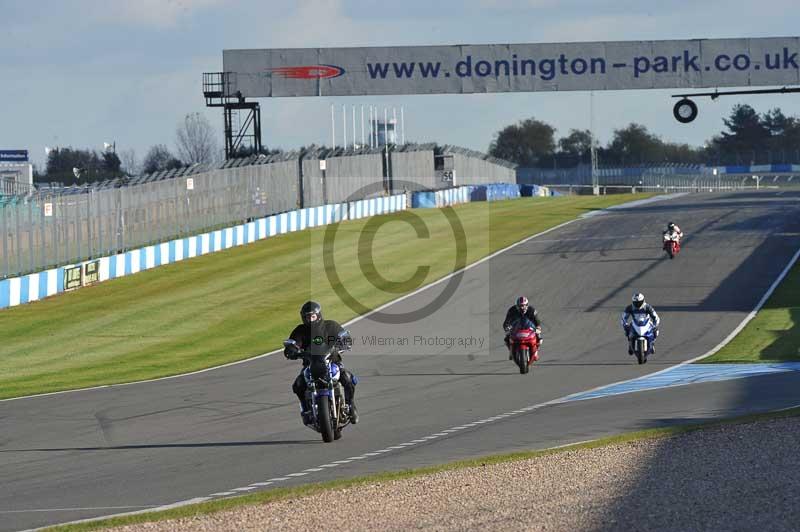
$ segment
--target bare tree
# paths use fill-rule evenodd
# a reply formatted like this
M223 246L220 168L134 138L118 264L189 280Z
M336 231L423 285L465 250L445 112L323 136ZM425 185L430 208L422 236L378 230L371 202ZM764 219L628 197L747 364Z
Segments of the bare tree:
M218 150L212 127L207 118L199 113L188 113L176 131L176 140L178 156L183 162L189 164L213 162Z
M119 152L119 156L122 162L122 168L125 173L130 176L138 175L139 171L139 166L135 150L131 148Z
M172 155L164 144L158 144L151 147L146 155L142 164L142 171L147 174L153 173L153 172L173 169L182 167L183 163Z

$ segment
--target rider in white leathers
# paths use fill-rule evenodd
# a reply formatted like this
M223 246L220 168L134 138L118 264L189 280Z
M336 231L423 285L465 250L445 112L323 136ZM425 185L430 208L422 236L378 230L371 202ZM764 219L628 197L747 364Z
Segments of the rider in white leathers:
M662 232L664 236L668 236L671 239L677 238L678 243L683 237L683 233L678 225L672 222L669 222L666 231Z
M628 339L628 353L632 356L633 350L630 335L632 328L628 320L632 321L635 315L640 315L645 314L649 315L652 321L655 338L657 339L659 331L660 318L653 307L645 302L645 296L641 293L636 293L632 298L632 303L626 307L621 316L621 324L625 334ZM655 353L654 345L650 345L650 354Z

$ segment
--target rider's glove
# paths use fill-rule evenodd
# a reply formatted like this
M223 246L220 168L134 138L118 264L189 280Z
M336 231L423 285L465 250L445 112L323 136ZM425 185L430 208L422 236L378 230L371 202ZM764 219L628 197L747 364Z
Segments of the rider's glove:
M506 333L510 332L512 328L512 326L510 325L505 325L503 328Z

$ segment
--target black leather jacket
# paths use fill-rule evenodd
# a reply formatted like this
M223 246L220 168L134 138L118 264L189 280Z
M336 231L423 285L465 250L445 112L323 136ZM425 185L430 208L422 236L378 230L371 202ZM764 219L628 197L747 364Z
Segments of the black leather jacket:
M506 317L503 323L503 328L507 329L517 321L523 317L518 308L514 305L509 308L507 312ZM529 305L524 316L525 317L532 321L537 328L541 327L541 324L539 320L537 311L533 307Z
M329 345L333 345L335 348L331 358L331 362L341 364L341 357L340 350L347 349L351 341L349 333L337 322L333 320L323 320L318 323L312 323L308 325L300 324L294 328L289 337L297 342L300 352L310 347L314 344L320 345L324 344ZM284 355L288 358L296 358L296 351L290 347L284 348Z

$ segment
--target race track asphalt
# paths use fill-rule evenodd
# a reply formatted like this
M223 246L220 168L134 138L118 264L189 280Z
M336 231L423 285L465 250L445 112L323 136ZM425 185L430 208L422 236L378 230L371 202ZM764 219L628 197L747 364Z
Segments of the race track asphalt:
M721 342L749 313L800 246L800 191L754 192L691 195L580 220L515 247L466 271L445 303L410 323L386 324L367 317L349 326L356 343L344 363L359 376L358 394L361 424L345 428L343 439L324 445L317 434L300 425L296 399L289 388L300 367L278 354L203 373L147 383L0 402L0 469L3 479L0 495L0 531L23 529L171 504L179 501L404 468L514 450L543 448L633 430L797 405L797 372L681 387L563 404L544 404L589 388L644 375L701 355ZM541 358L530 375L521 376L505 355L501 325L506 310L518 294L526 294L539 310L545 329ZM643 367L628 356L618 319L634 290L643 292L663 318L657 354ZM671 262L660 249L660 230L669 220L678 223L687 234L681 254ZM447 283L441 283L386 308L386 313L413 313L436 299Z

